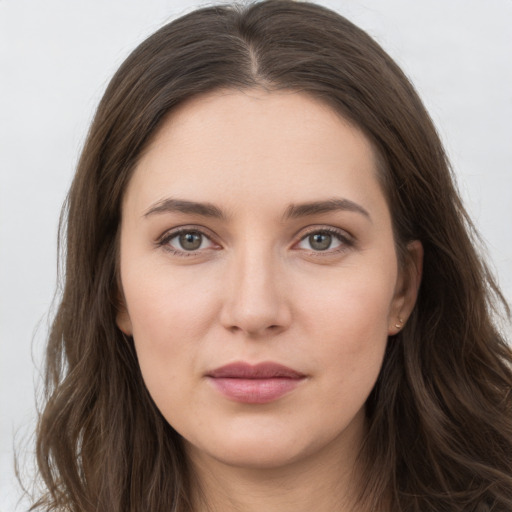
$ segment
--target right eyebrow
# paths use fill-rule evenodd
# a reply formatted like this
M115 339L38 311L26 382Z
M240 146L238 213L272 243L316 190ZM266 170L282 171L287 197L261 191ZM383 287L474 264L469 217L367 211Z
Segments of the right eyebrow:
M220 219L225 220L226 218L225 214L216 206L210 203L204 203L178 199L171 198L167 198L157 202L150 207L146 211L143 216L146 217L156 214L169 213L179 212L177 213L193 214L205 217Z

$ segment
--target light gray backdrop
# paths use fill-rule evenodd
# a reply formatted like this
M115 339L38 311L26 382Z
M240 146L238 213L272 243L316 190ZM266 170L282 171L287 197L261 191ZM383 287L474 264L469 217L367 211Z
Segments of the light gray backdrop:
M202 4L190 1L166 0L0 0L0 423L0 512L13 512L19 492L14 483L12 466L14 433L31 460L30 434L34 419L34 384L38 382L41 351L47 331L47 316L56 282L56 235L59 212L92 114L110 76L134 47L165 22ZM512 0L328 0L320 2L342 13L376 38L413 80L438 126L457 174L463 198L486 242L501 284L509 301L512 297L512 29Z

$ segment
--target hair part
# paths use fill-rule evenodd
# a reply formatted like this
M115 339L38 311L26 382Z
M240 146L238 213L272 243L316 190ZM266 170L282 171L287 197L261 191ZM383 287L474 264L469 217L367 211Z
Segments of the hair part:
M423 278L416 307L403 332L390 338L380 377L366 405L369 429L360 458L366 479L360 493L361 509L382 510L389 499L389 510L406 512L512 510L512 352L493 324L494 308L510 313L488 269L477 254L475 232L459 198L441 142L428 115L408 79L387 54L368 35L341 16L321 6L287 0L269 0L243 6L216 6L199 9L166 25L140 45L122 65L110 83L96 112L64 210L66 258L62 300L50 333L46 357L46 403L37 428L37 460L47 490L31 510L91 512L124 512L144 510L191 511L190 494L191 477L179 434L163 419L144 386L132 339L119 331L114 320L119 307L118 252L122 197L137 162L166 116L187 99L223 88L243 90L256 87L300 92L318 99L359 128L373 144L379 159L379 174L390 209L399 256L406 257L406 244L419 239L425 250Z

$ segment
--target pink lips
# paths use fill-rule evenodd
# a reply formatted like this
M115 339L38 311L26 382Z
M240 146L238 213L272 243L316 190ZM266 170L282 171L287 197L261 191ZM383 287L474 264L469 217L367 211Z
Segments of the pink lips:
M292 369L276 363L268 362L252 365L242 362L236 362L219 368L210 372L206 375L217 389L228 398L234 401L251 404L262 404L276 400L296 388L301 381L305 379L305 375Z

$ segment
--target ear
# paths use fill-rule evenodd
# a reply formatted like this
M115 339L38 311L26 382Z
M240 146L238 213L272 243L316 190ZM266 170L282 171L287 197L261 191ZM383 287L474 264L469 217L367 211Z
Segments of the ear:
M121 291L118 293L117 310L116 319L116 323L119 329L125 334L129 336L133 336L133 330L131 321L130 316L127 309L124 295Z
M414 240L407 245L406 252L403 265L399 270L393 301L391 306L388 327L388 335L396 335L403 327L410 315L415 305L418 294L421 281L423 264L423 257L424 253L422 243L418 240Z

